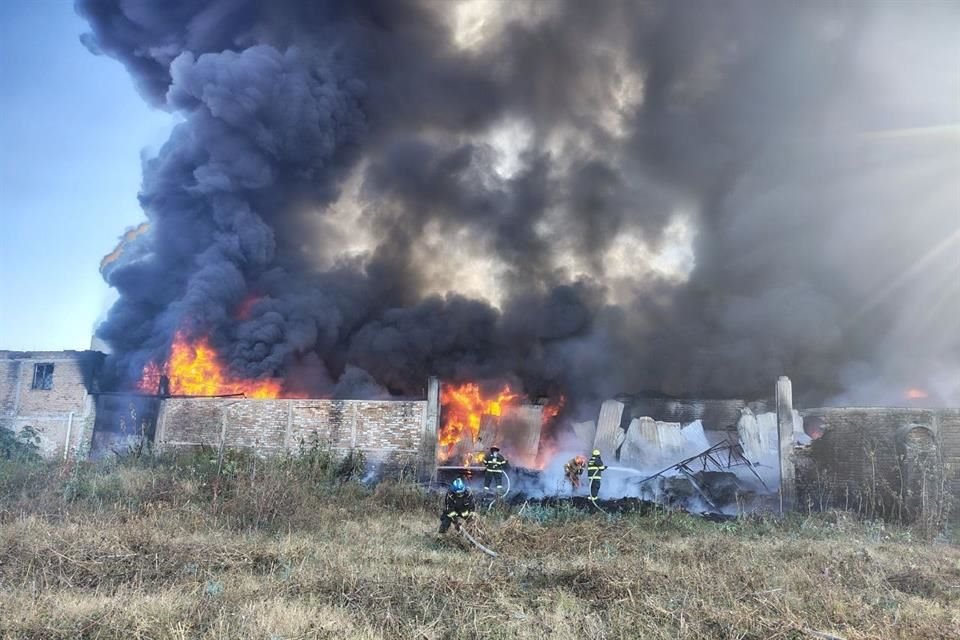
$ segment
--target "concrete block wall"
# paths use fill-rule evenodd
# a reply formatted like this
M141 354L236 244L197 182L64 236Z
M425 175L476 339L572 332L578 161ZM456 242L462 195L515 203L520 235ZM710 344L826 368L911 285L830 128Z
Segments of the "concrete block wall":
M818 508L825 499L829 506L857 509L862 507L863 495L879 487L884 504L878 507L881 511L894 509L893 503L900 492L903 475L901 464L902 447L898 442L905 430L915 426L929 431L937 445L945 470L952 499L951 520L960 521L960 409L883 408L818 408L801 411L805 420L816 419L823 422L824 434L797 458L803 469L798 472L799 508L812 501ZM887 512L876 515L893 515Z
M41 352L20 352L0 351L0 427L18 431L28 425L39 431L41 451L48 457L61 456L76 449L92 429L93 401L87 390L88 373L83 368L89 366L91 352L69 351ZM54 364L52 387L48 389L33 389L35 364Z
M433 447L424 447L425 434L432 432L428 420L427 401L313 400L260 400L241 398L170 398L163 401L157 428L156 445L159 450L199 446L220 447L221 440L226 448L249 448L266 453L297 450L317 444L342 452L356 450L364 452L369 460L431 469L435 463Z

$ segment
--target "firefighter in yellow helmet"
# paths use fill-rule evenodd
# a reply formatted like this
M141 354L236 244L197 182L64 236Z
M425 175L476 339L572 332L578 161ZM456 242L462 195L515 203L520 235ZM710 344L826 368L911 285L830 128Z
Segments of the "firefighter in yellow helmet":
M498 447L492 446L489 452L484 457L483 463L485 467L484 488L484 492L490 492L490 484L495 484L497 494L502 493L504 482L505 468L508 463Z
M587 463L588 478L590 482L590 500L596 502L601 484L602 472L607 468L603 463L599 450L595 449Z

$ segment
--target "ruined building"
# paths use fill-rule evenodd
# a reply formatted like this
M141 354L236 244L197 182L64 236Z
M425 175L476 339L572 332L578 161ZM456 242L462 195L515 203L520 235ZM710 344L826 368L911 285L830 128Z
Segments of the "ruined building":
M189 397L163 394L103 392L97 382L103 354L93 351L33 352L1 351L0 356L0 427L17 431L29 425L40 434L42 451L49 457L64 457L89 449L96 455L122 453L147 441L157 452L195 447L246 448L265 453L292 452L317 444L340 452L361 451L372 463L406 467L427 478L439 467L476 464L477 453L494 444L505 449L519 467L543 470L570 452L599 448L608 464L648 471L727 441L735 442L782 510L853 509L867 516L911 520L935 515L960 520L960 505L951 506L960 494L960 409L849 407L794 408L789 378L779 378L769 399L706 400L624 395L604 401L595 420L570 424L561 445L540 432L546 406L520 403L494 420L484 415L473 434L452 439L444 427L440 382L431 378L423 398L386 400L255 399L237 395L218 397Z

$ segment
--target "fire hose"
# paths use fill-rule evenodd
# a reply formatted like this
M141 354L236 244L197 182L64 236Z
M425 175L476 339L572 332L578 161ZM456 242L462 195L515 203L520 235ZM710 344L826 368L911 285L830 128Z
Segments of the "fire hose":
M509 474L504 471L498 472L501 473L505 479L506 483L506 487L502 494L495 490L496 499L503 499L510 492L511 488L511 482Z
M509 474L504 471L502 473L506 481L506 488L502 494L498 494L498 498L501 499L505 498L509 493L511 489L511 482Z
M483 545L469 534L462 525L458 526L458 530L463 536L466 539L481 551L486 554L494 558L498 557L497 553L488 548Z
M495 491L494 494L495 497L488 503L486 507L486 511L489 512L498 501L504 499L506 495L510 493L511 487L511 482L510 477L508 473L501 471L506 481L506 489L501 493Z
M598 505L596 500L589 500L589 501L597 510L605 515L610 515L609 513L604 510Z

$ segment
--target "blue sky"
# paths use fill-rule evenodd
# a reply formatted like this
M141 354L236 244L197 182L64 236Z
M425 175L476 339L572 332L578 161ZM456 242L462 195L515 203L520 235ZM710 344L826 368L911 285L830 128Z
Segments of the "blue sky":
M117 61L90 54L78 40L87 25L74 12L70 0L0 0L0 222L0 350L88 349L93 328L114 297L98 273L99 260L115 246L124 229L145 219L136 199L141 177L141 152L151 153L164 142L173 123L170 114L150 109L138 95L128 74Z

